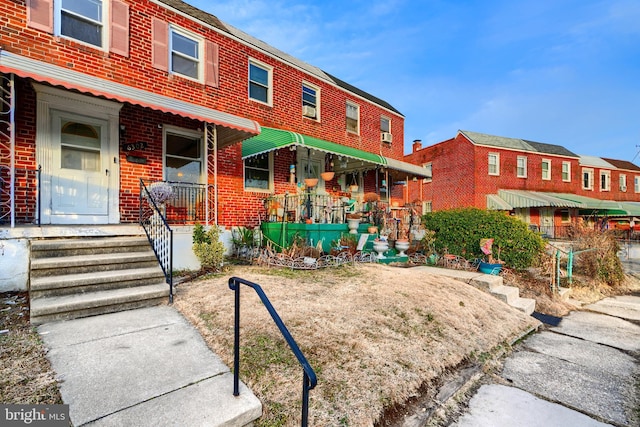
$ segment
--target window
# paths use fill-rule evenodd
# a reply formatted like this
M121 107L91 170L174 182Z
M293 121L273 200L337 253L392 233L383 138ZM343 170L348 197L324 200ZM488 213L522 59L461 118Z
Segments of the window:
M491 175L498 175L500 174L499 167L499 159L500 161L499 153L489 153L488 156L488 174Z
M609 171L600 171L600 191L610 191L611 189L611 172Z
M346 108L346 127L347 131L355 133L359 133L359 109L358 105L348 102L347 101Z
M265 192L270 191L272 187L272 177L273 161L272 152L263 154L247 158L244 162L244 184L245 190Z
M61 151L61 169L68 169L95 172L101 170L101 147L100 128L85 124L71 121L67 121L62 124L60 137Z
M309 118L318 119L318 95L319 89L314 86L310 85L306 83L302 83L302 112L303 116Z
M201 50L203 45L202 40L188 34L175 28L171 28L170 43L170 59L171 63L170 68L171 72L178 74L197 80L201 80L201 61L202 55Z
M424 214L432 212L432 201L424 201L422 207L422 213Z
M57 17L59 12L60 19L56 21L56 34L67 37L98 47L104 47L105 43L105 24L104 20L106 3L101 0L63 0L55 3L57 10Z
M272 68L252 60L249 64L249 98L251 99L271 105L271 92L272 72Z
M528 177L527 176L527 157L523 156L518 156L517 159L517 177L524 178Z
M165 130L165 180L173 182L196 183L202 183L204 158L202 137L201 133L182 129L167 127Z
M563 161L562 164L562 180L565 182L570 182L571 180L571 163L567 161Z
M625 174L620 174L619 177L619 187L620 191L625 192L627 191L627 178Z
M551 178L551 160L549 159L544 159L543 158L541 167L542 169L542 180L550 180Z
M426 182L431 182L432 180L432 164L431 162L423 165L425 169L425 174L426 176L424 180Z
M563 209L560 211L561 221L563 223L569 223L571 222L571 218L569 209Z
M582 182L582 188L586 190L593 190L594 182L594 170L590 168L583 168L582 173L583 177Z
M391 133L391 129L390 122L391 120L387 117L381 116L380 122L380 126L381 132L384 132Z
M640 176L635 176L634 179L634 192L636 193L640 193Z

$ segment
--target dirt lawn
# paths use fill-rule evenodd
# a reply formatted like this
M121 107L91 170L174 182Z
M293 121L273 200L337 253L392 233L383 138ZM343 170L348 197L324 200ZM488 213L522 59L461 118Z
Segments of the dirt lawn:
M466 362L484 358L494 350L506 346L537 323L533 318L515 310L488 294L460 281L438 276L425 275L417 269L395 267L377 264L352 266L315 271L270 270L260 267L235 266L228 272L215 278L183 283L178 286L175 305L198 329L210 347L229 366L233 365L233 293L228 286L228 277L237 276L261 285L317 374L318 386L310 392L309 426L371 426L379 421L385 410L416 395L421 386L427 385L445 372ZM243 286L241 304L241 378L263 402L264 414L255 426L300 426L302 371L258 297L249 287Z

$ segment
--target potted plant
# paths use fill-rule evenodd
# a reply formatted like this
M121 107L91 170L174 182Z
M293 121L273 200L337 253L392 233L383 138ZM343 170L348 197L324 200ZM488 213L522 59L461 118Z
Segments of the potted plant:
M492 246L495 239L480 239L480 247L482 251L487 257L487 261L481 260L478 265L478 270L485 274L498 275L500 272L504 263L504 262L500 260L500 252L501 250L499 246L497 252L497 259L493 257L492 252Z
M348 213L346 216L350 235L351 234L357 234L357 232L361 219L361 215L357 213Z

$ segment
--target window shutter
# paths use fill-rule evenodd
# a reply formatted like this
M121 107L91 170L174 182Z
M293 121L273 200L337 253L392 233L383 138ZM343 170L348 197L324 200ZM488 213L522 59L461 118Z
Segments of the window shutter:
M27 6L27 25L32 28L48 32L49 33L53 33L53 0L27 0L26 4Z
M218 44L207 40L205 43L205 84L210 86L217 87L219 86L219 48Z
M119 0L112 0L110 5L111 9L111 30L110 32L111 36L110 51L127 57L129 56L129 5Z
M156 18L153 18L152 27L152 62L154 67L164 71L168 71L168 58L169 54L168 49L168 44L169 30L168 23Z

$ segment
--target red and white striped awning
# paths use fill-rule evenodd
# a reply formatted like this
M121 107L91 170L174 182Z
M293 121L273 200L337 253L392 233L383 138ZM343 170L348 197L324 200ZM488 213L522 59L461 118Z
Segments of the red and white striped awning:
M217 133L219 147L223 147L259 134L261 129L259 124L255 121L199 105L186 102L123 84L89 75L70 69L45 62L39 61L9 52L0 50L0 73L12 73L20 77L29 78L39 82L43 82L118 101L133 104L176 115L219 125Z

